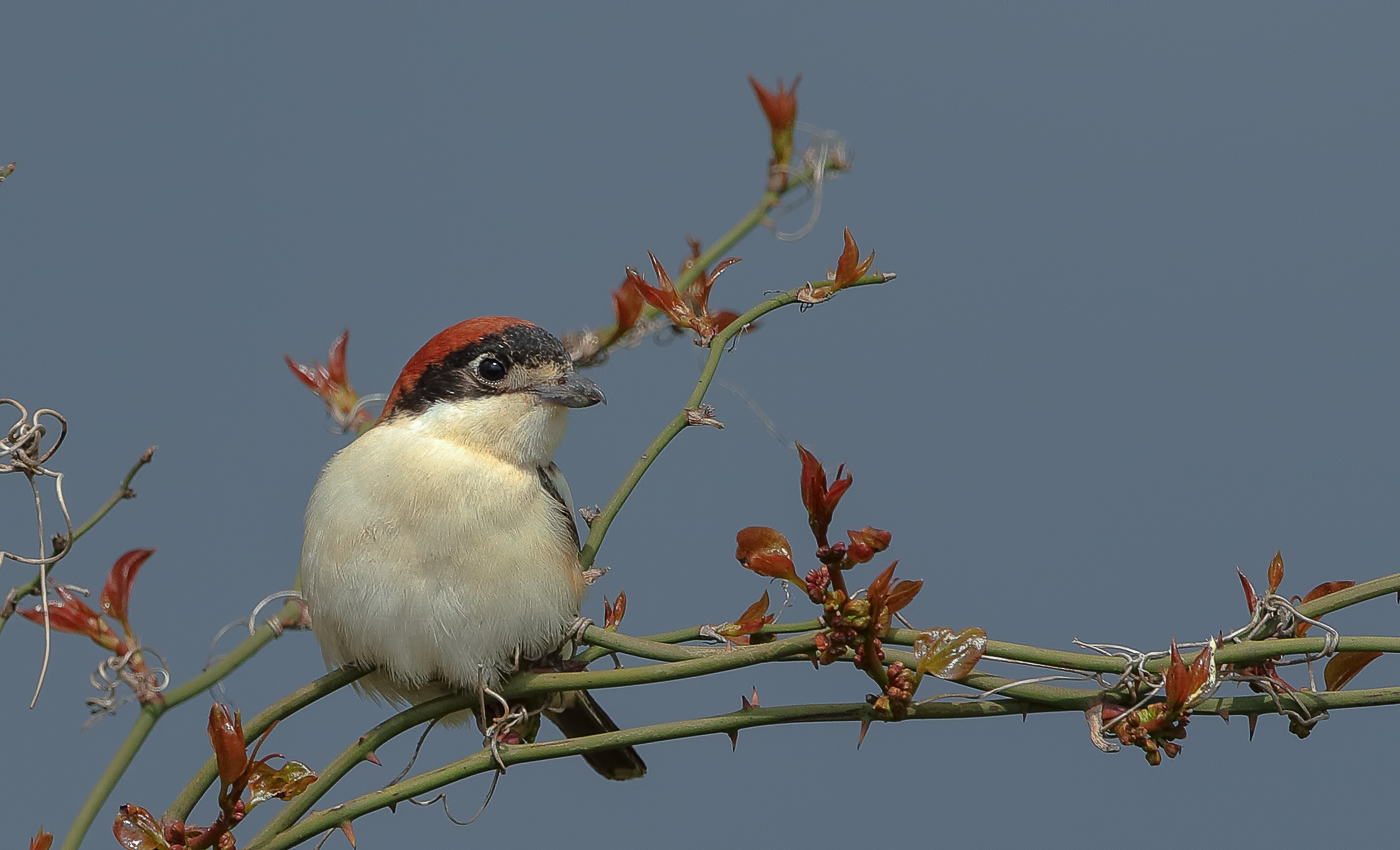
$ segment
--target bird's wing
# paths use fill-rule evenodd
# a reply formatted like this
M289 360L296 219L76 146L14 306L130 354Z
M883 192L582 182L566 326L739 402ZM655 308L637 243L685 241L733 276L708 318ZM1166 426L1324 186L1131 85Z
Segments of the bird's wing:
M581 544L575 520L575 506L566 480L557 465L552 462L548 465L538 469L541 483L546 492L558 503L566 525L571 535L576 549L580 548Z

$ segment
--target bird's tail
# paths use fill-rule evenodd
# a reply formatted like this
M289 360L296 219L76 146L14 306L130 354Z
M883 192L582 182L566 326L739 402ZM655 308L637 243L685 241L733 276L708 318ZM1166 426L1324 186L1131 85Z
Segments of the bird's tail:
M559 694L553 706L543 712L567 738L575 738L608 732L620 731L618 727L587 691L572 691ZM611 780L626 780L643 777L648 769L634 748L628 746L585 753L582 758L600 775Z

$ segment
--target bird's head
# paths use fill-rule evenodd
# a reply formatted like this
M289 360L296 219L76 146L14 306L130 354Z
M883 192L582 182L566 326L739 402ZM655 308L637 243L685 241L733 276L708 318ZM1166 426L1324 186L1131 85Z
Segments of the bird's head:
M468 445L514 463L547 465L564 434L568 408L586 407L606 400L600 388L574 370L573 362L560 340L532 323L509 317L482 317L461 322L435 335L408 361L397 379L380 419L380 427L409 427L427 431L437 438Z

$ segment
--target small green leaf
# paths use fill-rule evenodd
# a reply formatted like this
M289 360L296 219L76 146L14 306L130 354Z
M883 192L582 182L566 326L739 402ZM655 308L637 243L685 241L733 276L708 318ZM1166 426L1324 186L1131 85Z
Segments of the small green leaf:
M913 652L917 662L917 669L920 674L929 674L945 679L956 680L970 673L986 651L987 637L985 631L980 628L972 627L957 633L946 627L923 630L913 644Z
M249 799L247 805L247 811L260 803L273 798L288 800L300 795L313 782L317 779L317 775L306 765L296 761L289 760L281 768L274 770L264 761L257 762L253 767L248 781Z

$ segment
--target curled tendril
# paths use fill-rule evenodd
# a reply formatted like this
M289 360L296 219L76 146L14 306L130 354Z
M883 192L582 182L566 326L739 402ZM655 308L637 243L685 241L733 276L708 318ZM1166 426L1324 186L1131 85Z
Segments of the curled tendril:
M812 199L812 209L806 223L796 231L791 232L775 231L775 237L783 241L797 241L809 234L819 219L822 205L823 187L830 175L849 168L850 158L846 143L835 131L818 129L799 123L798 128L813 134L803 155L801 172L799 176L806 188L806 194L785 208L792 209Z

